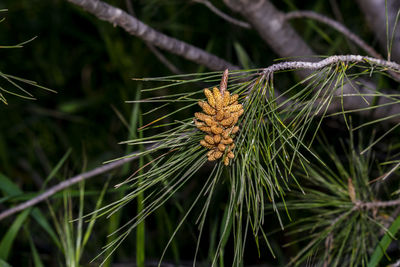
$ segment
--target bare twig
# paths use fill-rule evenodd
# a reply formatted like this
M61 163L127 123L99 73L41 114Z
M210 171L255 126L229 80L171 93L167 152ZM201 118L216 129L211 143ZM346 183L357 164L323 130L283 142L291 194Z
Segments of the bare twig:
M233 24L250 30L251 26L249 23L233 18L230 16L221 11L217 8L210 2L207 0L191 0L194 2L200 3L206 6L207 7L214 13L218 16L227 21Z
M365 202L360 202L360 201L355 203L355 207L359 209L369 209L382 208L394 206L399 206L400 204L400 199L396 199L398 200L385 201L381 201Z
M375 49L370 46L359 37L342 24L330 18L317 13L312 11L294 11L286 14L285 19L287 20L299 18L309 18L320 22L326 24L335 29L344 35L360 47L370 55L376 58L383 59L382 55L379 54Z
M343 219L343 217L347 216L357 210L364 209L371 209L384 208L394 206L399 206L400 204L400 199L396 199L398 200L385 201L381 201L365 202L359 201L355 202L351 209L340 215L340 216L336 218L332 221L331 225L335 225L339 220Z
M121 27L126 31L131 34L138 37L151 44L167 51L183 57L189 60L205 66L213 70L223 70L227 68L235 70L240 68L218 57L192 45L168 36L155 30L124 11L99 0L66 0L82 8L91 13L101 20L107 21L113 24Z
M331 8L335 17L336 17L336 21L337 20L343 24L344 24L344 19L337 2L337 0L329 0Z
M264 75L274 72L279 71L293 69L308 69L312 70L321 69L329 65L342 62L345 63L367 63L372 64L383 67L390 69L388 70L400 71L400 65L394 62L388 61L381 59L370 57L358 55L335 55L337 56L332 56L317 62L295 61L291 61L274 64L264 69L263 72Z
M150 43L149 42L145 42L146 45L152 53L156 56L158 60L166 66L172 73L177 74L182 74L182 71L181 71L172 63L155 47ZM130 15L135 16L135 14L131 0L125 0L128 12Z
M135 160L138 156L133 156L131 157L127 157L104 165L87 172L85 172L70 178L50 188L37 196L14 207L4 211L0 213L0 220L1 220L18 212L28 208L37 204L45 200L50 197L56 193L82 181L110 171L119 167L131 161ZM133 155L139 152L135 152L131 155Z
M183 74L183 72L179 69L170 61L155 47L149 43L147 41L146 44L147 46L153 54L157 57L159 61L163 63L172 73L177 74Z

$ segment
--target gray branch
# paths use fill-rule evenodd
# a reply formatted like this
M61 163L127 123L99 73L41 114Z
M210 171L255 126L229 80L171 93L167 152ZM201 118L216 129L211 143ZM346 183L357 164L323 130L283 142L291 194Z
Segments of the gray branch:
M399 206L400 204L400 199L396 199L398 200L383 201L365 202L361 202L359 201L355 203L355 207L359 209L368 209L383 208L393 206Z
M223 70L227 68L233 70L239 69L240 68L218 57L192 45L168 36L155 30L124 11L99 0L66 0L78 6L91 13L101 20L109 22L114 25L119 26L132 35L136 36L153 45L189 60L205 66L213 70Z
M48 189L44 192L33 198L15 206L15 207L11 208L0 213L0 220L1 220L16 213L26 209L39 203L47 199L58 192L63 190L69 187L82 181L110 171L119 167L128 162L135 160L138 156L132 156L115 161L104 165L87 172L82 173L73 177L71 177L64 181ZM140 152L134 152L133 154Z
M267 74L273 72L292 69L307 69L314 70L321 69L332 64L341 62L348 63L352 62L357 63L368 63L387 68L396 71L400 71L400 65L394 62L384 60L365 56L357 55L339 55L335 56L332 56L318 62L293 61L285 62L274 64L264 69L262 73Z

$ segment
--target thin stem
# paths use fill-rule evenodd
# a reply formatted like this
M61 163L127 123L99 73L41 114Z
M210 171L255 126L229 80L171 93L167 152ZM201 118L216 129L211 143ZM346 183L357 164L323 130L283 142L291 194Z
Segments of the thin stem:
M332 224L333 225L344 217L357 210L364 209L372 209L389 207L394 206L399 206L400 204L400 199L396 199L398 200L384 201L379 201L367 202L357 201L355 202L353 208L348 211L342 214L333 221Z
M161 53L157 48L150 44L151 43L146 42L147 47L148 47L153 54L157 57L159 61L163 63L172 73L179 75L184 73L178 68Z
M72 177L50 188L37 196L14 207L4 211L0 213L0 220L1 220L18 212L24 210L41 202L47 199L56 193L65 189L71 186L80 182L96 176L110 171L136 159L137 157L138 156L126 157L122 159L112 162L96 168L90 171L82 173L78 175ZM139 151L132 153L132 155L139 153Z
M335 29L344 35L349 39L355 43L370 55L376 58L383 59L382 55L379 54L375 49L370 46L359 37L348 29L348 28L339 22L335 20L325 16L312 11L294 11L286 14L285 19L287 20L299 18L309 18L320 22L326 24Z
M207 7L214 13L218 16L232 24L248 29L251 29L251 25L248 23L247 22L236 19L228 15L221 11L217 8L210 2L207 0L191 0L194 2L200 3L206 6Z
M183 72L181 71L171 62L155 47L150 43L146 42L145 42L150 51L156 56L158 60L166 66L172 73L177 74L182 74ZM134 17L136 16L132 5L131 0L125 0L127 8L128 12L128 13Z

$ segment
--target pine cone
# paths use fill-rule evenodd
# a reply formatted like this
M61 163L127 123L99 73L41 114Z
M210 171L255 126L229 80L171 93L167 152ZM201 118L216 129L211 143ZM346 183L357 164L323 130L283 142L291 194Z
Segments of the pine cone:
M225 71L221 81L220 89L214 87L212 91L208 89L204 89L204 93L208 101L199 101L199 105L202 109L204 113L199 112L195 113L195 124L197 128L208 134L199 143L210 150L207 155L209 161L214 161L221 158L225 165L229 165L229 160L234 158L234 154L232 151L235 146L234 141L235 134L239 131L239 127L234 125L238 122L238 118L243 114L243 106L237 102L238 98L238 94L231 95L227 90L228 70Z

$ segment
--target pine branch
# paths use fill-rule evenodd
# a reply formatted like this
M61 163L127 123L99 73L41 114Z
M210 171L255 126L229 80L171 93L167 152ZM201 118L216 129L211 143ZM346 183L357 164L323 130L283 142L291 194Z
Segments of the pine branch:
M275 64L263 70L264 75L273 72L291 69L307 69L314 70L321 69L329 65L342 62L345 63L371 63L380 66L388 68L392 70L400 71L400 65L394 62L388 61L381 59L364 56L358 55L338 55L336 56L332 56L318 62L293 61L284 62Z
M202 64L214 70L230 69L234 70L239 68L230 63L198 48L156 31L127 13L117 8L98 0L67 0L70 2L82 7L86 10L95 15L100 19L122 27L128 32L143 39L144 41L181 56L196 63ZM227 5L233 9L243 14L253 25L267 43L282 57L306 57L315 54L302 39L286 21L283 13L278 10L267 0L252 1L246 0L224 0ZM374 117L392 115L399 110L390 106L386 108L381 108L379 112L374 113ZM365 104L361 99L352 98L346 102L347 107L360 108L364 108ZM330 105L330 112L339 110L343 107L339 104ZM364 87L360 89L360 93L370 92L371 91ZM300 75L304 77L308 76L309 72L300 71ZM381 98L377 104L385 104L387 100ZM353 88L345 88L345 92L351 91Z
M254 28L258 31L260 35L270 46L275 53L282 57L297 57L304 58L309 57L307 61L315 61L311 56L315 55L314 51L310 48L285 19L285 14L280 11L268 0L224 0L227 6L233 10L238 12L250 22ZM389 116L393 116L392 121L399 122L399 117L394 116L400 112L400 108L394 105L386 105L390 102L387 98L380 97L377 102L377 105L382 105L382 107L375 111L372 115L376 118L383 118ZM343 108L350 109L362 109L368 107L362 98L356 97L350 97L345 100L343 107L339 100L330 104L328 112L335 112ZM368 87L361 85L357 88L360 94L369 94L376 91L376 85L370 83ZM343 93L354 92L354 88L346 84L343 89ZM297 73L303 78L308 77L310 73L304 70ZM371 112L361 112L358 114L370 116ZM382 92L382 94L387 94L390 92ZM363 80L362 84L367 82Z
M342 214L338 217L333 220L332 225L336 224L336 223L342 219L350 213L356 211L356 210L367 209L388 208L386 207L399 206L400 204L400 199L396 199L398 200L384 201L377 201L369 202L355 201L354 205L350 211Z
M4 211L0 213L0 220L1 220L18 212L24 210L41 202L47 199L58 192L63 190L67 188L80 182L104 173L108 172L136 159L138 156L134 156L130 157L126 157L122 159L112 162L96 168L90 171L82 173L78 175L72 177L50 188L37 196L14 207ZM131 154L134 155L140 152L135 152Z
M355 204L355 208L358 209L369 209L382 208L394 206L399 206L400 204L400 199L396 199L398 200L385 201L381 201L365 202L356 202Z
M218 57L192 45L168 36L155 30L124 11L99 0L66 0L78 6L91 13L101 20L110 22L111 24L119 26L132 35L136 36L153 45L172 53L183 57L186 59L205 66L213 70L223 70L227 68L233 70L239 69L240 68Z

